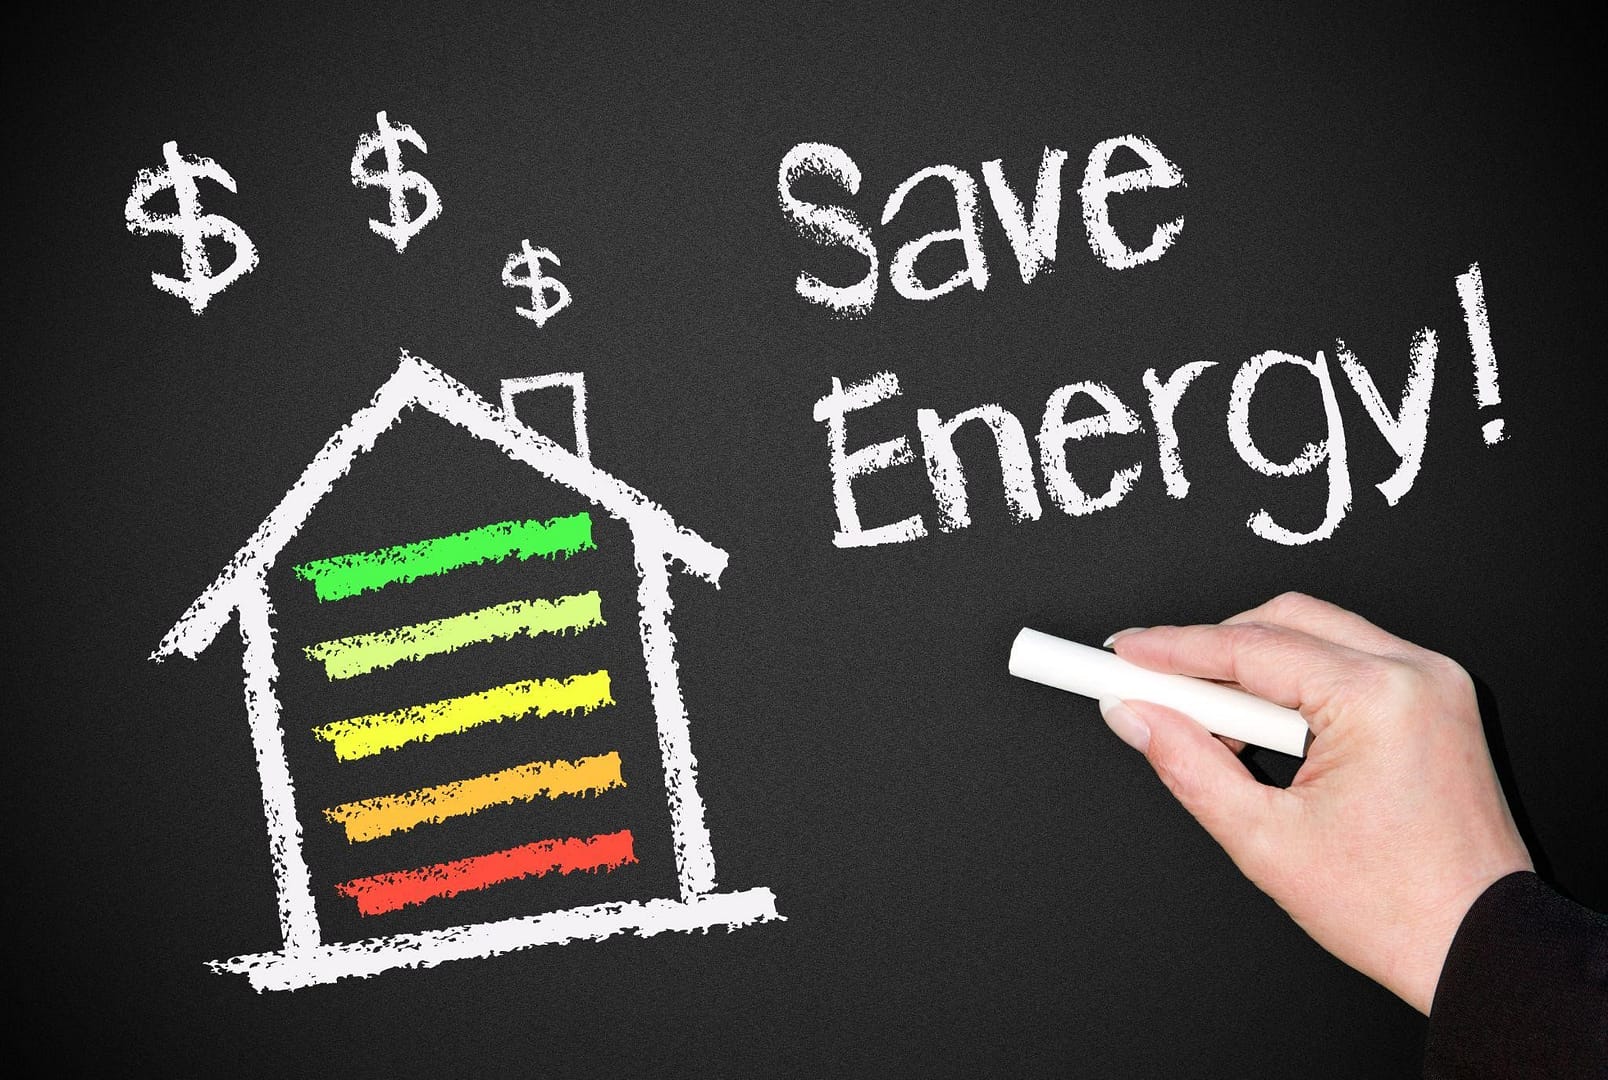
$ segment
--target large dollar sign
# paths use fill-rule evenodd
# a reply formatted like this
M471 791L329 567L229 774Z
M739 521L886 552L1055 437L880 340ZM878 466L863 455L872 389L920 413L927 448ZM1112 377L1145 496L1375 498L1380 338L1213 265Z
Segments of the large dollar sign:
M516 312L534 321L539 328L552 316L569 304L571 295L565 285L555 278L542 275L540 261L545 258L556 266L560 265L558 257L545 247L534 247L528 239L522 241L522 251L509 254L502 272L502 281L507 287L531 289L531 308L515 307ZM527 272L522 278L514 272L522 266L529 267ZM548 304L546 296L547 291L553 291L555 298L553 304Z
M394 243L398 252L404 251L411 238L440 213L441 204L433 185L419 173L401 170L400 147L402 142L412 143L420 152L429 153L424 140L407 124L390 124L385 111L377 112L378 131L360 136L352 161L351 172L354 185L362 187L386 187L389 193L390 224L370 218L369 223L374 231ZM420 192L425 201L424 211L416 218L410 216L406 196L409 190ZM386 161L384 172L371 170L366 165L367 158L383 149Z
M181 238L183 280L152 272L152 283L159 289L188 301L193 313L200 315L212 297L257 266L257 253L247 234L235 223L219 215L199 213L196 180L203 177L213 180L232 193L237 189L231 175L210 158L180 154L172 140L162 146L166 168L158 170L140 169L124 210L128 229L137 235L157 233L174 234ZM214 274L204 241L209 237L219 237L233 246L235 258L223 272ZM178 213L153 216L145 211L145 203L158 192L172 187L177 201Z

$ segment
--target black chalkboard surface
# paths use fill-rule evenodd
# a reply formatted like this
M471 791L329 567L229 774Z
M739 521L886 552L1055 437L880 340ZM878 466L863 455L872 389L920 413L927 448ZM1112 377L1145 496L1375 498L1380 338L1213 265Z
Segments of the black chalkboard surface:
M1321 950L1240 874L1084 700L1007 676L1008 643L1024 624L1091 643L1124 626L1217 620L1289 588L1324 596L1463 663L1479 682L1497 762L1543 875L1589 907L1608 908L1599 681L1605 612L1602 201L1591 164L1601 124L1583 30L1534 11L1109 4L786 9L416 5L385 11L209 5L34 16L14 37L9 442L15 513L8 576L15 975L55 1063L180 1075L1368 1077L1416 1074L1426 1021ZM1254 749L1247 760L1269 783L1289 782L1295 760Z

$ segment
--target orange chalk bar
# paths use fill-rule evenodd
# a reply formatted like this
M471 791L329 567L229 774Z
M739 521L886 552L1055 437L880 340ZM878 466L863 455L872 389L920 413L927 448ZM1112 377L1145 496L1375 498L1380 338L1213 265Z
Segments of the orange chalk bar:
M593 794L624 786L619 752L611 751L605 754L570 761L533 762L474 778L347 803L322 811L329 821L343 826L349 843L368 841L426 824L436 824L450 817L472 814L493 806L545 796L552 800L561 796Z

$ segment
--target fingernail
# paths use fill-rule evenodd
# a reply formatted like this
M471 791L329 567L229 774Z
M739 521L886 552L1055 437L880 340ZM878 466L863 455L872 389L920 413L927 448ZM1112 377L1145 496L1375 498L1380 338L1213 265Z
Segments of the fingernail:
M1143 720L1120 700L1114 699L1100 699L1099 706L1102 716L1108 727L1126 744L1142 754L1146 752L1150 738L1150 730Z
M1124 636L1141 631L1147 628L1141 627L1133 627L1121 630L1109 636L1103 643L1103 647L1110 648L1115 641Z

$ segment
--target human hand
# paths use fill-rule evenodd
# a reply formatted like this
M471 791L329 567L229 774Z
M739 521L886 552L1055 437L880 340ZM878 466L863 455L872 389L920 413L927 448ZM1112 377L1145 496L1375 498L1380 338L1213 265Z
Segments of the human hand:
M1302 594L1288 593L1220 624L1121 631L1110 643L1120 656L1143 667L1230 683L1303 714L1315 734L1306 758L1288 789L1262 785L1238 761L1239 744L1216 738L1186 715L1146 702L1101 702L1107 723L1126 743L1141 751L1172 793L1223 847L1237 866L1324 948L1427 1014L1452 937L1475 899L1497 878L1533 867L1491 765L1470 677L1453 661L1388 634L1355 614Z

